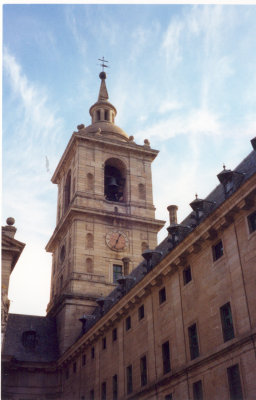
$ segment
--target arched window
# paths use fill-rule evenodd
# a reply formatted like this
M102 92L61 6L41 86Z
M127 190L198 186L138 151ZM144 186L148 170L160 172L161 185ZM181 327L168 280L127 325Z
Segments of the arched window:
M142 253L149 248L148 243L146 242L142 242L141 247L141 253Z
M87 190L92 191L94 188L94 177L92 173L88 173L87 176Z
M97 121L100 121L100 110L97 110L96 113L96 117Z
M104 191L105 199L111 201L120 202L124 201L125 197L125 178L126 170L124 165L122 161L114 158L113 158L106 161L104 171Z
M146 189L144 184L140 183L138 186L139 198L141 200L145 200L146 198Z
M94 247L93 244L93 235L91 233L87 233L86 238L86 248L88 249L92 249Z
M66 178L64 189L64 212L66 211L70 202L71 198L71 172L69 169L69 171Z
M86 271L89 273L93 273L93 260L91 258L87 258L86 261Z
M110 111L106 110L104 112L104 119L108 121L109 119L109 112Z

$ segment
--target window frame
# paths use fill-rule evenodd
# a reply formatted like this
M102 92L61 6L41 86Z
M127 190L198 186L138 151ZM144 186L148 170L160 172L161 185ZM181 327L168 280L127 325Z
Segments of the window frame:
M140 377L141 387L146 386L147 384L148 379L147 366L147 359L146 355L145 355L140 358Z
M145 308L143 303L138 309L138 319L140 322L143 318L144 320L145 314Z
M113 282L114 284L118 284L117 280L123 276L123 266L119 264L113 264ZM119 267L120 269L118 272L116 271L115 270L116 267ZM121 273L120 272L121 269Z
M131 316L129 316L125 319L125 323L126 331L129 331L131 328Z
M247 224L249 232L249 236L250 235L256 232L256 210L254 211L248 215L247 216ZM251 221L255 216L255 220Z
M168 340L163 343L162 344L162 357L163 373L164 375L170 372L171 370L171 360L170 349L170 345L169 340Z
M183 269L183 282L184 286L188 284L188 283L192 281L192 279L191 266L189 265L187 266ZM190 279L188 279L187 273L189 270L189 275Z
M132 368L132 364L130 364L130 365L126 367L126 391L128 395L132 393L133 391L133 381Z

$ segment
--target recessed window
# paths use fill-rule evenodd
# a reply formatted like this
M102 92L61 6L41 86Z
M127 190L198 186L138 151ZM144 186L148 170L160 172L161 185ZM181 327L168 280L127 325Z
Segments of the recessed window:
M132 393L133 389L132 374L132 365L129 365L126 369L127 386L127 394L128 394Z
M118 379L117 375L114 375L112 379L113 396L113 400L118 400Z
M219 258L223 256L224 252L223 254L223 245L221 239L219 242L212 247L213 259L215 261L219 259Z
M194 324L188 328L189 341L190 349L191 361L199 356L199 348L197 332L197 328L196 324Z
M144 318L144 305L143 305L139 307L138 312L138 319L140 320Z
M126 331L127 331L131 329L131 318L129 315L126 319Z
M248 221L249 228L249 232L251 233L255 231L256 231L256 211L255 211L247 217Z
M73 373L76 373L77 369L77 365L75 361L73 364Z
M165 400L172 400L173 399L172 394L167 394L169 395L165 395Z
M90 390L90 400L94 400L95 399L94 394L94 390L92 390L94 389Z
M109 112L110 111L106 110L104 112L104 119L108 121L109 119Z
M235 400L243 400L243 395L241 381L240 377L239 368L238 364L237 364L227 368L228 380L229 385L230 399Z
M119 265L114 264L113 267L113 283L117 284L117 280L122 277L122 267L123 266Z
M117 328L114 328L112 331L112 340L115 341L117 340Z
M159 304L161 304L166 301L166 291L164 286L159 292Z
M105 336L102 340L102 349L106 349L106 338Z
M95 349L93 346L91 349L91 358L94 359L95 357Z
M231 308L230 303L228 302L220 308L221 319L222 325L222 329L224 342L225 342L233 338L234 338L234 333L232 317Z
M147 361L146 356L143 356L140 360L140 364L141 380L141 386L145 386L147 383Z
M101 386L101 400L106 400L107 392L106 382L103 382Z
M65 373L65 377L67 381L69 378L69 368L67 366Z
M100 110L97 110L96 113L96 117L99 122L100 120Z
M203 400L203 396L202 381L200 380L201 381L194 382L193 385L193 400Z
M82 366L86 365L86 356L84 353L82 356Z
M184 285L188 284L192 279L191 271L191 267L190 266L186 267L183 271L183 277Z
M170 354L169 341L168 341L162 344L162 352L163 368L163 372L164 374L168 373L171 369L170 360Z

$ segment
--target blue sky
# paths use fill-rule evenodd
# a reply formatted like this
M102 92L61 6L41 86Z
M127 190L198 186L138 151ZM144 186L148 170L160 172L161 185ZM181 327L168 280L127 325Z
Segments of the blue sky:
M96 101L100 82L98 75L101 69L97 60L103 56L109 61L107 84L110 100L117 109L116 123L140 144L148 137L153 148L159 149L160 153L153 164L154 201L157 218L168 220L167 205L177 203L179 221L190 212L189 204L197 194L203 198L218 184L217 175L222 169L223 162L232 170L251 150L250 139L256 135L255 109L256 105L256 5L98 5L51 5L3 5L3 139L3 200L2 225L9 215L16 219L17 239L26 243L26 247L12 275L9 296L11 300L11 312L44 315L49 296L51 257L44 248L55 227L57 190L50 179L72 133L80 123L90 124L89 108ZM163 228L158 240L165 238L167 229ZM49 163L49 172L46 163L46 156Z

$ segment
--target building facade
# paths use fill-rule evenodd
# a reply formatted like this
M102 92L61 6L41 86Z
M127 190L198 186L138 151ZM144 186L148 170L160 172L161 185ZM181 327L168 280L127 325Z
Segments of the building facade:
M179 224L177 220L177 206L169 206L170 222L166 239L157 246L157 233L165 223L155 219L152 195L151 164L158 152L152 149L147 139L141 147L120 128L115 125L116 108L109 102L105 80L107 76L102 71L98 101L90 108L91 126L80 125L73 134L52 178L52 182L58 185L57 219L56 228L46 247L53 255L51 287L51 295L46 317L34 317L9 314L2 359L3 363L2 399L36 400L51 399L67 400L154 399L163 400L204 399L251 400L256 399L256 290L256 139L252 139L253 150L234 171L224 169L218 174L219 184L205 200L197 198L191 202L192 213Z

